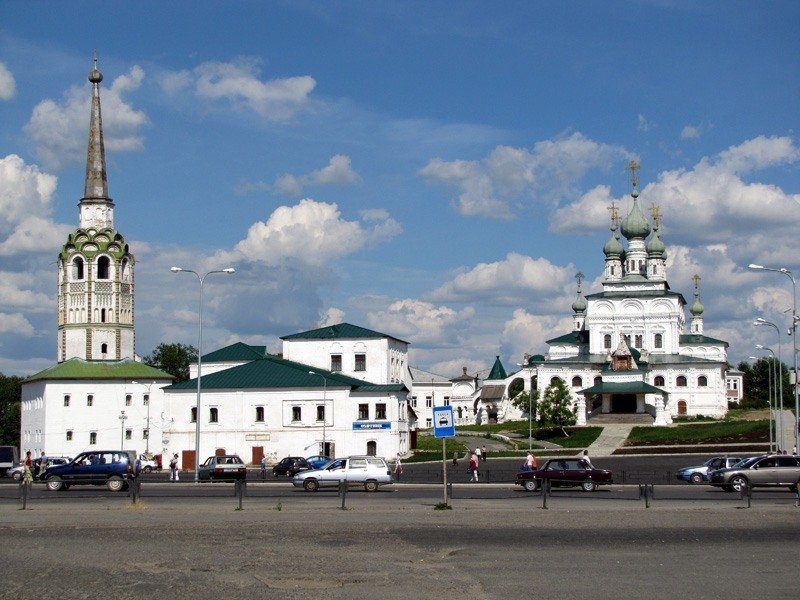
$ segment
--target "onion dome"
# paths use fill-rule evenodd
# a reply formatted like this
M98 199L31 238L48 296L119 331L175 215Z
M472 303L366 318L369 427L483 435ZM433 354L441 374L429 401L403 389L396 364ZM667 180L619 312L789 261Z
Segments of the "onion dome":
M659 228L655 227L653 230L653 235L646 245L646 249L650 257L661 257L666 258L666 248L659 235Z
M575 313L582 314L587 310L588 304L585 298L583 297L582 292L579 291L576 299L572 304L572 308Z
M634 200L633 206L629 214L621 223L621 230L626 239L641 238L645 238L651 233L651 227L650 223L643 213L638 204L638 191L635 187L631 195Z
M690 311L693 316L698 317L702 315L704 311L704 308L699 298L699 292L696 291L694 301L690 307Z
M621 257L625 250L620 242L615 226L612 230L612 236L606 243L603 248L604 255L608 258L616 258Z

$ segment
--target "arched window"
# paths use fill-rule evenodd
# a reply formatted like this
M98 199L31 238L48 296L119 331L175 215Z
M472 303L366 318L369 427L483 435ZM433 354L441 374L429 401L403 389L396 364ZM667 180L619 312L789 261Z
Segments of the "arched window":
M215 406L210 408L209 417L209 422L212 423L217 423L218 421L218 410Z
M685 376L681 375L677 377L676 382L677 387L686 387L687 385L687 379Z
M687 413L687 405L686 401L682 400L681 399L678 403L678 415L686 415Z
M708 384L707 377L705 376L699 376L698 379L698 386L701 387L706 387Z
M604 349L611 349L612 339L610 334L605 334L603 340L603 345Z
M130 282L130 267L129 262L126 258L122 261L121 268L122 274L121 278L123 282L128 283Z
M656 333L654 337L654 347L658 349L662 348L663 346L663 338L662 334L658 333Z
M84 260L80 257L76 257L73 261L73 280L84 280Z
M101 353L103 354L107 354L108 350L108 346L107 343L103 343L102 345L101 343Z
M101 310L101 322L104 323L106 322L106 309L104 308L102 309Z
M109 279L109 271L110 259L106 256L100 256L97 261L97 279Z
M600 385L602 382L602 377L598 376L594 378L593 383L595 385Z
M572 386L575 387L582 387L582 378L579 376L574 376L572 379Z
M557 383L560 379L559 377L552 377L550 383L552 385L556 385Z
M368 441L366 449L368 457L369 456L376 456L377 454L377 443L374 441Z
M654 378L654 385L664 387L665 383L664 377L659 375Z
M463 411L461 406L459 406L458 408L457 406L457 411L458 419L461 419L462 417Z
M195 423L197 420L197 411L196 407L191 407L190 412L190 422Z

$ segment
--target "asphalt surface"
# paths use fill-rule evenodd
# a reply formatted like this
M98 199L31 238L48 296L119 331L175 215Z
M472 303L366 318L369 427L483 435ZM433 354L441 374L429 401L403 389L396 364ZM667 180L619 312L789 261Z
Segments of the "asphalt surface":
M305 493L286 484L250 484L240 511L231 484L184 484L152 483L143 485L143 499L135 506L129 497L89 486L35 496L24 511L16 500L5 495L14 486L4 486L0 500L0 559L4 567L0 598L252 598L504 598L521 595L543 598L752 598L797 598L798 577L795 558L800 530L800 509L786 490L757 492L749 509L741 498L702 486L661 486L649 508L638 497L638 485L618 486L590 494L568 490L554 492L544 510L541 493L528 494L511 485L456 484L450 510L434 510L442 495L442 485L398 484L372 494L361 491L348 492L344 511L336 492Z

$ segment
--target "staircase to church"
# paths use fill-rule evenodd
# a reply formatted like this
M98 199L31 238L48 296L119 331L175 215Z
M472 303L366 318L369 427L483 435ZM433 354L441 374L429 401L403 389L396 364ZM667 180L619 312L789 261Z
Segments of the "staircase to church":
M603 425L624 424L639 425L643 426L652 425L654 421L654 417L647 413L612 413L602 414L591 416L587 423L589 425Z

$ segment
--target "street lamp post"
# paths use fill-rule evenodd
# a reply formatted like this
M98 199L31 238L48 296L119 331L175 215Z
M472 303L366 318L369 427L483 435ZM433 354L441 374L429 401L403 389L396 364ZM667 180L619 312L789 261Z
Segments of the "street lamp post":
M756 348L770 353L772 358L770 368L768 372L771 379L770 383L771 389L770 394L772 397L774 393L775 400L771 405L777 412L777 382L775 379L775 353L772 349L757 343ZM777 450L778 448L778 432L777 423L773 416L773 421L775 421L775 444Z
M757 318L753 324L757 326L770 326L775 329L778 337L778 362L775 368L778 378L775 382L775 390L777 418L776 427L776 443L779 450L785 450L784 440L782 415L783 407L782 373L781 340L780 330L777 325L762 318Z
M203 325L202 319L203 301L203 287L205 279L208 275L215 273L220 273L231 274L235 273L235 268L227 268L220 270L213 270L208 272L201 276L196 271L173 266L170 270L174 273L184 272L194 274L197 278L200 284L199 303L199 332L198 337L197 360L198 367L195 418L195 472L194 479L196 483L199 482L199 468L200 464L199 460L200 456L199 448L200 438L200 420L201 398L202 335Z
M529 418L529 446L528 450L531 451L532 449L532 403L533 389L531 384L531 388L529 392L529 412L528 410ZM517 363L517 366L525 368L528 365Z
M800 452L800 393L798 389L798 374L797 355L798 351L797 344L797 301L796 282L791 271L785 268L771 268L756 264L750 264L748 268L756 270L763 270L781 273L786 276L791 280L793 288L792 322L790 330L792 336L793 346L794 395L795 399L794 431L795 433L795 453Z
M327 411L327 378L323 375L314 371L308 371L309 374L318 376L323 379L323 438L321 455L328 457L327 446L326 433Z
M768 396L769 416L768 420L769 438L769 449L771 453L774 448L774 442L773 431L774 425L773 404L772 381L772 368L770 367L768 371ZM750 356L749 358L754 361L758 361L760 359L755 356Z
M119 417L121 424L121 440L120 449L124 449L125 424L126 419L128 418L123 409Z

